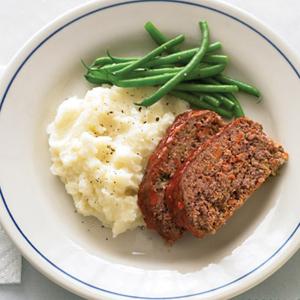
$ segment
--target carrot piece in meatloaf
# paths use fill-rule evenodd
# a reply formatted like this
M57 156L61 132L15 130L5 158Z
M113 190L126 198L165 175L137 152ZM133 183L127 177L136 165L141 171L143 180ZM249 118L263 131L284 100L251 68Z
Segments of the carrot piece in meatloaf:
M208 234L214 234L250 196L270 175L275 175L278 168L288 159L288 155L281 146L270 139L262 130L261 125L246 118L239 118L226 126L217 134L203 144L199 148L174 175L166 190L166 202L176 224L188 230L197 237L201 238Z
M165 188L175 172L184 162L189 155L198 148L200 144L210 137L214 135L219 131L221 127L225 125L221 118L213 112L209 111L188 111L178 116L168 130L165 136L161 141L149 159L145 173L138 192L138 204L143 214L145 222L148 228L156 230L169 244L181 237L183 231L182 227L178 226L174 223L164 200Z

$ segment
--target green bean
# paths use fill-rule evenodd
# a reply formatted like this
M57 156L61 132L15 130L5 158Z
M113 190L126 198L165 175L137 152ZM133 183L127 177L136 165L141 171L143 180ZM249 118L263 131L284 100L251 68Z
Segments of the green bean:
M237 117L241 117L245 116L244 112L239 102L235 96L233 94L229 93L225 95L229 98L229 99L235 103L235 106L233 110L235 116Z
M107 52L108 56L96 58L94 61L91 65L91 67L97 67L99 68L107 65L110 64L118 63L131 62L138 59L136 58L138 57L114 57L110 55L108 51Z
M202 80L204 83L210 84L221 85L219 84L221 83L216 80L212 78L206 78Z
M155 75L173 74L178 72L183 68L181 67L170 67L166 68L148 69L142 69L133 71L129 73L126 77L127 78L132 78L132 79L140 77L157 76Z
M148 21L144 26L144 27L154 41L157 45L161 45L165 43L169 40L152 22ZM170 48L167 52L171 53L178 52L178 49L174 48Z
M91 65L93 67L101 67L107 64L111 64L112 62L110 57L104 56L102 57L97 57L93 62Z
M181 70L183 68L181 67L165 67L167 68L148 69L138 69L129 73L126 77L126 79L131 79L133 80L139 78L143 78L147 79L147 77L153 77L151 76L170 74L175 74Z
M109 83L109 81L105 80L103 80L100 78L93 75L93 74L88 73L84 75L84 76L88 82L92 83L93 84L100 84Z
M125 67L131 64L131 62L124 62L120 63L113 63L109 65L106 65L101 68L101 70L104 70L108 72L113 72L119 70L120 70Z
M111 56L111 55L107 58L109 58L111 63L116 63L131 62L139 60L142 57L123 57Z
M229 60L227 55L211 54L210 55L206 55L203 59L204 62L213 63L218 63L227 64Z
M148 63L146 67L150 67L162 64L172 64L181 62L185 62L189 60L196 54L199 49L200 48L192 48L194 49L185 50L172 54L166 56L155 58ZM203 61L206 59L210 60L208 59L209 55L207 55L203 57Z
M135 87L139 87L154 86L161 85L168 81L169 80L174 77L174 73L170 73L172 74L164 74L153 76L136 78L132 79L124 79L118 80L118 79L114 81L114 84L119 87L130 88Z
M200 98L204 100L202 101L204 101L211 105L211 106L218 107L220 106L220 101L216 98L212 96L208 95L200 95Z
M93 71L105 71L113 73L115 71L120 70L125 67L130 65L132 63L130 62L123 62L121 63L113 63L108 65L102 66L104 67L94 69ZM173 66L163 65L158 68L168 67L169 68L173 68ZM152 70L158 69L154 67L153 66ZM145 70L145 68L142 69ZM206 66L208 66L207 64Z
M185 61L192 58L198 50L200 48L195 48L191 49L178 52L175 54L171 54L167 56L156 58L147 64L146 66L149 67L166 64L167 65L175 63L182 61ZM121 63L128 62L140 59L139 57L129 57L125 58L121 57L113 57L113 59L110 57L101 57L95 60L95 62L99 59L99 65L104 62L107 63ZM209 54L204 56L203 61L207 60L207 62L226 63L228 60L227 56L223 55L209 55ZM211 52L217 50L221 48L221 42L216 42L209 45L207 52ZM99 66L96 64L92 64L92 66Z
M93 67L92 67L86 64L83 59L81 59L81 63L87 71L90 71L98 69Z
M102 69L94 70L87 73L92 74L94 82L95 80L110 82L120 87L141 87L157 85L161 85L165 83L176 75L179 71L183 70L183 67L176 67L174 68L167 68L144 70L136 70L129 73L126 77L126 79L120 79L109 72ZM192 80L204 78L218 74L224 70L224 65L215 65L211 66L199 67L193 70L190 75L185 78L185 80Z
M228 109L231 110L233 109L235 105L234 102L229 99L221 94L217 93L216 94L212 94L212 96L218 99L221 103L222 104Z
M128 75L136 77L129 79L109 79L109 74L106 76L102 76L102 79L110 80L116 85L120 87L140 87L160 85L164 84L170 80L178 73L172 71L168 73L160 73L160 69L157 69L157 73L156 70L140 71L136 71L129 74ZM201 69L197 69L193 71L190 75L185 78L184 77L184 81L189 80L194 80L204 78L211 75L211 74L219 72L223 69L223 65L215 65L217 66L206 67ZM153 74L153 76L141 77L145 74ZM180 68L181 70L184 68Z
M96 58L91 65L93 67L99 67L103 66L107 64L111 64L112 62L111 58L109 57L98 57L100 58Z
M115 84L120 87L142 87L151 86L162 85L170 80L178 73L172 71L169 73L161 73L160 75L158 71L154 76L140 77L141 73L144 74L150 74L155 72L157 70L151 70L147 71L138 71L128 74L136 78L126 79L115 79L111 81ZM208 70L216 67L215 66L209 67L193 71L190 75L185 78L185 80L193 80L203 78L210 75L211 70ZM101 78L109 80L109 77L105 77Z
M104 81L106 82L110 82L112 83L114 78L112 77L110 73L97 70L95 71L89 71L85 76L86 79L91 78L91 79L95 84L98 80L100 82Z
M107 56L103 57L99 57L95 59L93 63L90 65L93 67L101 67L106 65L109 64L117 63L130 62L137 59L136 57L114 57L111 55L110 54L108 50L107 52Z
M217 42L211 43L208 47L207 51L208 53L213 52L222 48L222 44L218 41Z
M154 41L159 45L160 45L168 41L168 39L153 23L149 21L144 26L144 27ZM216 43L211 43L208 47L207 52L212 52L221 48L222 46L220 42L214 42ZM179 51L175 47L170 49L166 52L174 53ZM220 63L227 63L225 62L217 61L213 61L213 62ZM197 52L197 51L198 50L194 51Z
M101 67L105 66L109 64L118 63L131 62L137 59L137 57L121 57L105 56L107 57L102 57L96 58L92 64L90 65L93 67Z
M199 109L207 109L213 111L214 111L220 115L229 119L233 117L232 112L226 110L219 107L214 107L210 105L201 99L201 97L188 93L175 91L171 91L170 94L187 102L191 105L198 108Z
M158 65L166 64L170 64L187 61L192 58L199 48L195 48L177 52L174 56L174 54L156 58L150 62L149 62L147 66L150 67ZM104 66L108 64L132 62L140 59L140 57L116 57L109 55L109 56L97 58L91 65L93 67L100 67ZM207 54L203 57L203 61L211 63L220 63L224 64L228 63L228 57L225 55L211 54ZM220 42L216 42L209 45L207 52L211 52L217 50L222 47Z
M147 64L148 67L156 66L157 65L169 63L168 64L182 63L186 63L187 62L195 55L196 51L184 50L186 51L179 52L165 56L159 57L154 59ZM218 63L227 64L228 62L228 57L225 55L217 55L207 54L203 57L202 61L204 62L213 63ZM198 49L200 48L195 48Z
M114 75L119 76L123 76L129 72L134 70L140 67L142 67L148 62L155 57L162 53L162 52L167 50L183 42L184 40L184 35L180 35L175 38L161 45L147 54L145 56L138 60L133 62L129 65L120 70L116 71Z
M184 63L189 61L193 55L192 56L190 52L188 53L184 53L181 56L178 52L176 56L171 55L167 56L158 57L146 64L145 67L153 67L165 64L169 64L173 65L175 63ZM228 62L228 56L224 55L220 55L206 54L203 58L203 62L212 63L223 64L227 64ZM140 57L129 57L125 58L121 57L112 57L112 55L109 59L109 57L103 57L99 58L99 61L102 62L102 59L108 63L108 60L110 60L110 64L117 63L131 62L136 61L140 59ZM94 63L91 67L102 67L101 63L98 65Z
M208 25L206 21L201 21L199 25L202 33L201 44L198 51L187 65L171 79L167 82L161 87L153 94L149 97L144 99L139 105L145 106L149 106L153 104L159 100L165 95L169 92L182 81L189 76L192 71L196 68L205 54L208 47L209 41L209 34Z
M198 68L194 69L191 73L191 77L196 76L195 79L205 78L207 77L214 76L213 74L222 72L222 68L224 71L225 65L219 64L218 65L206 66L205 66ZM189 79L189 76L187 76L188 77Z
M233 108L234 115L237 117L241 117L245 115L241 105L238 100L233 94L229 93L225 94L224 95L224 96L234 103L235 106ZM202 80L205 82L207 82L212 84L219 85L220 83L220 82L212 78L206 78Z
M255 88L255 87L243 82L232 78L224 75L218 75L216 78L217 80L227 84L233 84L239 87L240 90L252 95L258 97L261 95L259 90Z
M114 63L107 65L104 66L100 68L96 68L93 70L105 70L111 72L122 69L123 68L131 64L133 62L122 62L120 63ZM154 66L150 69L167 68L174 68L174 65L162 64L164 65L156 66ZM147 66L143 68L139 68L144 70L146 69L149 69ZM207 64L202 64L202 66L210 66Z
M200 66L192 71L190 75L185 79L198 79L213 76L220 73L225 69L225 65L211 65L213 66L207 65L209 66ZM134 78L150 76L161 75L166 74L177 73L182 70L183 70L184 67L174 67L172 68L161 68L145 70L138 70L130 72L127 76L127 78Z
M184 54L184 56L177 56L176 60L175 62L175 57L166 56L157 58L155 60L155 64L154 62L150 62L149 64L150 66L158 64L160 64L162 61L163 63L168 60L171 62L174 61L173 63L178 63L183 64L189 61L191 58L190 54L188 53L189 54ZM227 64L229 60L227 55L217 55L211 54L207 54L203 57L202 61L208 63L214 63Z
M197 92L214 93L227 93L236 92L238 91L238 87L234 85L219 85L205 84L185 83L181 83L183 84L178 84L175 88L176 90L193 92Z
M219 93L216 93L212 95L219 100L220 100L221 104L223 104L227 109L232 110L234 108L235 104L234 102L229 99L225 96ZM210 84L219 85L221 84L215 80L211 78L205 78L201 80L203 81L202 82Z

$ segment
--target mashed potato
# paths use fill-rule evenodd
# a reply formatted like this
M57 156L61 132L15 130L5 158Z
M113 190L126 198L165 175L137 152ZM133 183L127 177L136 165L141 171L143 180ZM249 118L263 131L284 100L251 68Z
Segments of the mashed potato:
M100 220L104 226L111 228L114 236L143 224L143 219L137 204L137 192L149 156L165 132L167 127L172 123L176 115L188 109L184 102L172 97L167 97L149 108L139 107L133 104L153 92L153 89L128 89L99 87L91 90L87 93L84 99L73 97L66 100L60 105L54 120L48 127L50 151L53 164L51 168L52 173L59 176L64 183L67 191L73 198L77 211L85 216L94 216Z

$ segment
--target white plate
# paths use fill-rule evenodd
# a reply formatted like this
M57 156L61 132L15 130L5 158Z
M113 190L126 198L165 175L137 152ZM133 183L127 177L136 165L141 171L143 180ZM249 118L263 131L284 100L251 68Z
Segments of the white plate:
M297 136L300 128L300 103L298 99L300 92L299 61L281 40L254 18L237 9L218 1L104 1L100 0L80 7L61 17L38 33L15 57L7 69L0 86L1 104L0 126L1 190L1 220L8 233L27 259L51 279L66 288L84 297L100 299L167 299L172 298L218 299L231 297L246 290L264 279L281 266L300 246L299 161L300 140ZM87 61L109 49L115 55L128 55L139 54L152 48L153 44L143 29L143 24L150 19L171 36L183 32L189 41L195 44L200 39L197 23L200 19L208 19L213 40L220 40L224 46L224 50L232 59L230 73L251 82L260 88L264 96L263 102L258 105L252 97L241 96L247 115L263 124L267 132L282 143L290 154L290 159L279 175L263 186L217 235L199 241L187 235L169 250L154 232L137 230L112 239L109 231L102 228L95 220L82 218L74 212L73 204L60 181L49 173L50 161L47 142L46 127L52 118L58 105L66 97L73 95L83 96L89 85L84 81L80 58Z

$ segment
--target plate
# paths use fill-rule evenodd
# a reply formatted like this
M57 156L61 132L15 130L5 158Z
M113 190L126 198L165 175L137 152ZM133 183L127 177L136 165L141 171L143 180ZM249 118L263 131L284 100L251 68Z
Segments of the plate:
M94 299L226 299L243 292L266 278L290 258L300 247L299 168L300 164L298 130L300 126L300 103L298 99L300 92L299 60L291 50L264 25L251 16L233 7L218 1L146 1L105 1L101 0L86 4L62 16L35 35L19 52L10 63L0 84L1 110L0 119L1 207L0 211L1 221L7 232L26 258L45 275L60 285L86 298ZM268 181L216 235L199 240L187 235L170 248L153 232L146 230L135 230L113 239L109 230L101 228L101 224L92 218L84 218L74 212L72 200L66 193L59 179L50 174L50 158L48 150L46 127L52 119L59 104L67 97L74 95L82 97L90 87L82 77L84 71L80 63L81 58L86 61L103 54L108 48L114 55L134 55L141 54L155 46L142 28L145 22L151 20L170 36L183 32L192 45L199 42L199 30L197 24L201 18L209 21L212 40L220 40L224 46L223 51L232 58L228 73L252 83L260 89L264 97L261 103L257 103L251 97L243 96L239 97L249 117L263 124L266 131L285 146L290 155L289 163L281 169L280 175Z

